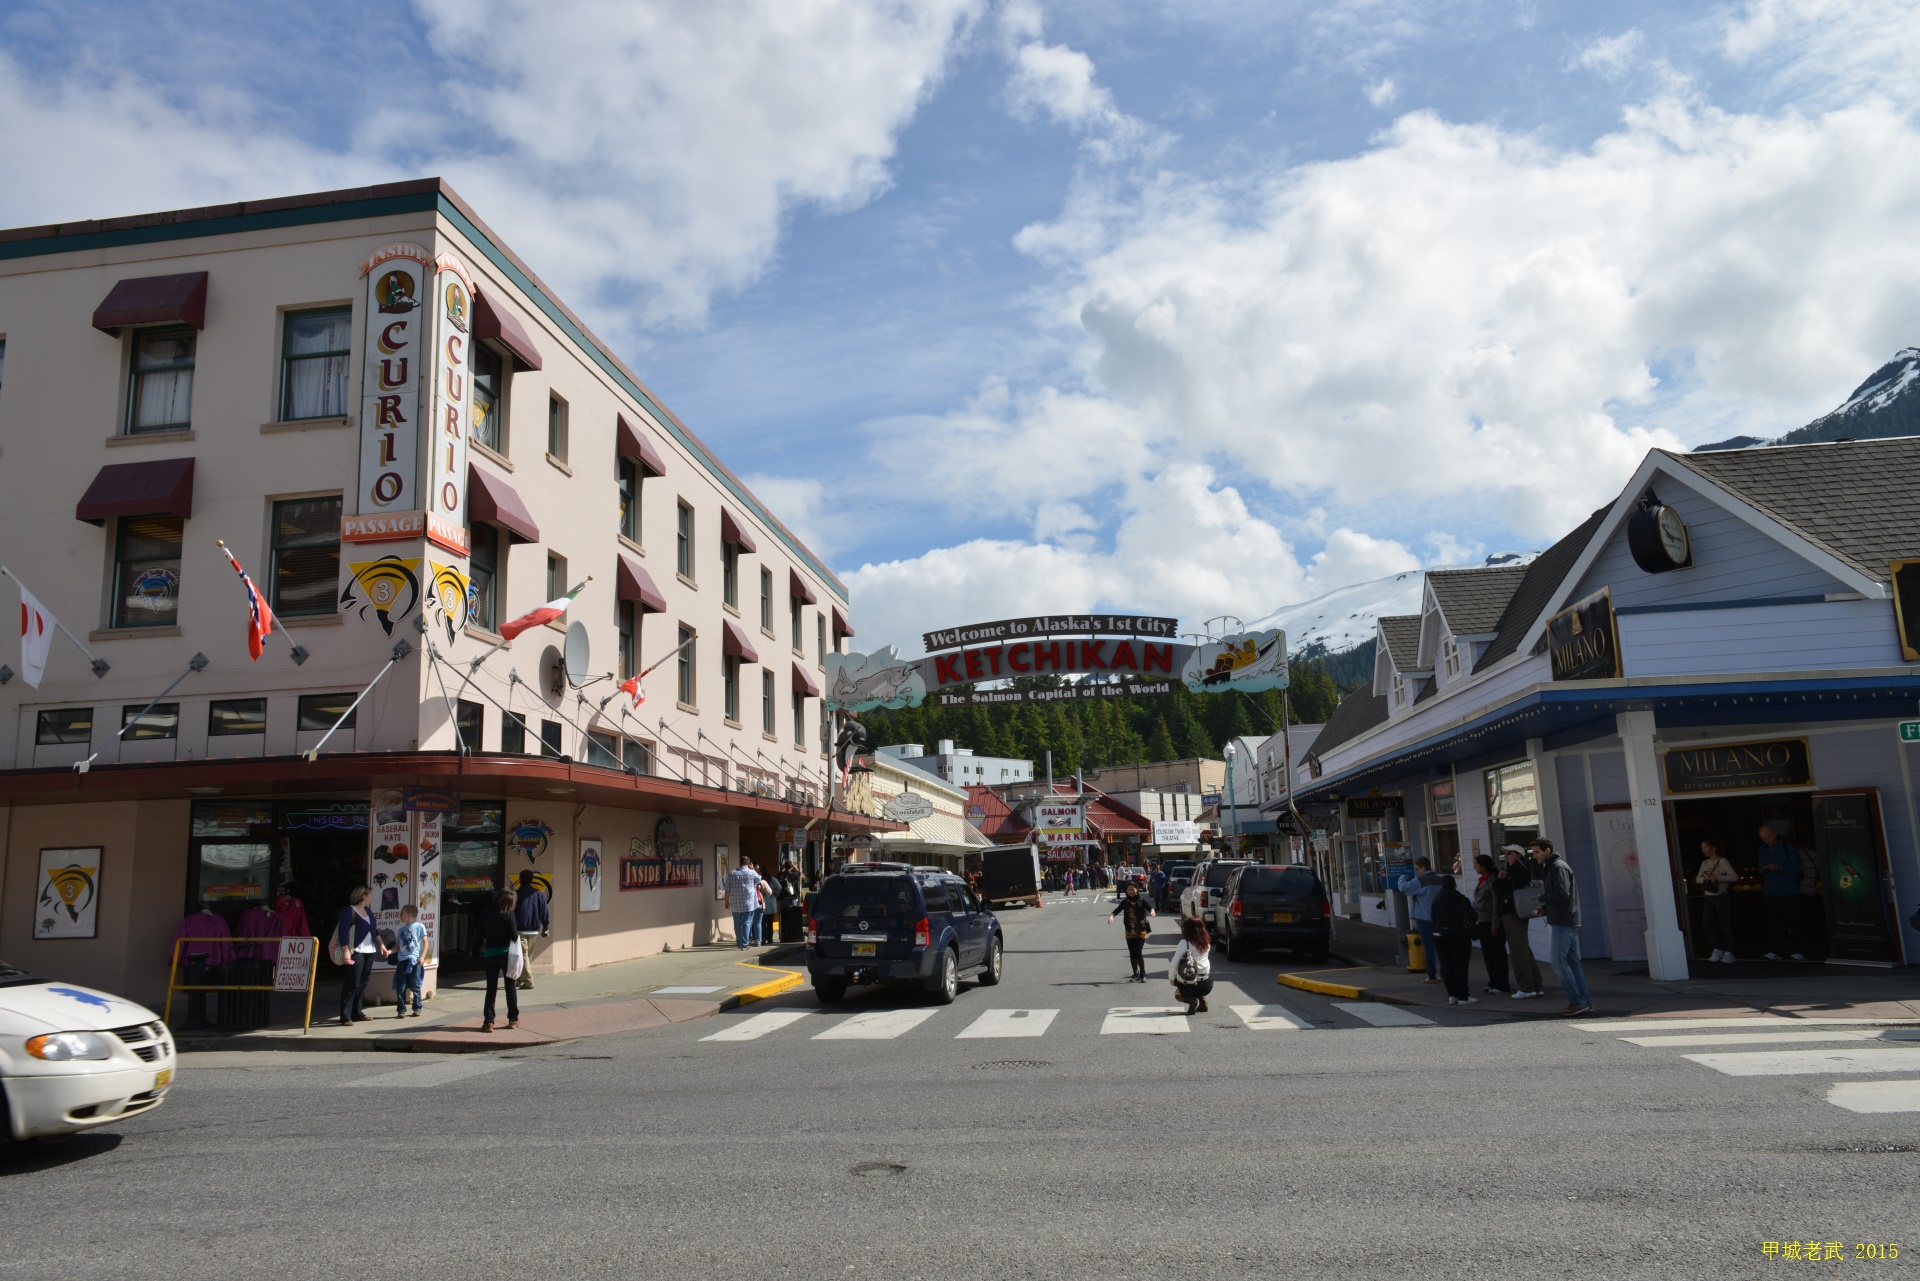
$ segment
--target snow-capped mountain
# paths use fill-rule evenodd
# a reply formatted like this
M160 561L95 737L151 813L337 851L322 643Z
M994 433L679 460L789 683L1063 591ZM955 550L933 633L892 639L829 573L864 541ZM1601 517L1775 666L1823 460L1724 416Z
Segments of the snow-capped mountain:
M1374 580L1349 585L1297 604L1284 606L1248 624L1248 630L1285 629L1289 654L1298 657L1339 653L1373 640L1377 617L1419 613L1424 570L1411 570ZM1483 565L1521 564L1531 561L1537 552L1505 552L1487 556Z
M1696 447L1696 451L1747 448L1764 445L1797 445L1848 438L1869 439L1920 434L1920 346L1902 350L1858 387L1843 405L1832 412L1773 441L1744 435Z

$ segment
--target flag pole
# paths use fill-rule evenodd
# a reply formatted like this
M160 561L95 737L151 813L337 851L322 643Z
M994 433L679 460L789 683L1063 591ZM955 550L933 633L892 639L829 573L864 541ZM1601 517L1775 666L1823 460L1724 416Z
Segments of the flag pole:
M303 665L309 656L309 652L292 638L276 610L268 602L268 607L274 624L280 631L291 647L291 656L296 666ZM246 573L223 540L216 539L217 545L227 557L233 568L244 577ZM257 583L254 590L259 590Z
M103 678L110 669L110 665L104 660L94 655L57 616L49 615L59 631L66 635L71 642L89 659L93 673L97 679ZM6 565L0 565L0 573L14 580L24 591L24 584Z
M204 669L210 663L204 653L196 652L185 671L132 718L124 719L121 727L111 739L83 761L75 763L73 769L78 773L87 773L95 759L108 747L118 742L130 727L139 722L143 716L162 700L190 675Z
M357 708L374 686L391 670L393 666L413 652L412 646L403 638L394 645L390 659L361 692L316 745L303 754L310 763L316 761L320 750L348 718L352 716Z

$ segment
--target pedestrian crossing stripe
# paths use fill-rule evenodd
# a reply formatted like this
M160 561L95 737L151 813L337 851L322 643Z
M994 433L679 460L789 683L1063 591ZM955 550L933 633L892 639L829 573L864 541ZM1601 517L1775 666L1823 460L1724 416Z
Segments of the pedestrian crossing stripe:
M1161 1035L1186 1033L1191 1023L1184 1006L1163 1006L1159 1007L1117 1007L1108 1010L1101 1028L1101 1035L1126 1034L1140 1034Z
M887 1040L896 1038L933 1016L936 1011L932 1009L906 1009L871 1011L857 1014L815 1035L813 1040Z
M1231 1009L1251 1030L1308 1030L1313 1026L1281 1005L1232 1005Z
M780 1010L759 1013L712 1034L701 1038L702 1041L748 1041L755 1040L781 1028L815 1016L812 1011L798 1010Z
M1362 1001L1356 1002L1336 1001L1331 1003L1334 1007L1376 1027L1436 1026L1433 1020L1401 1006Z
M1731 1076L1752 1076L1883 1073L1920 1070L1920 1048L1914 1049L1856 1049L1744 1052L1717 1054L1690 1054L1683 1057Z
M955 1039L999 1039L1032 1038L1044 1035L1060 1011L1056 1009L988 1009L959 1033Z
M1639 1032L1737 1028L1800 1028L1828 1026L1876 1027L1920 1024L1920 1019L1881 1019L1854 1017L1791 1017L1776 1015L1759 1015L1715 1018L1674 1018L1654 1017L1575 1023L1570 1026L1582 1031L1615 1032L1627 1030Z
M1864 1075L1920 1070L1920 1028L1911 1020L1880 1020L1842 1017L1801 1019L1773 1016L1719 1018L1645 1019L1573 1025L1583 1031L1669 1032L1665 1035L1619 1036L1620 1041L1643 1048L1757 1045L1770 1048L1684 1054L1680 1057L1729 1076L1752 1078L1769 1076ZM1836 1082L1825 1097L1834 1106L1866 1115L1920 1112L1920 1080ZM1827 1049L1781 1049L1772 1047L1821 1042L1853 1042Z

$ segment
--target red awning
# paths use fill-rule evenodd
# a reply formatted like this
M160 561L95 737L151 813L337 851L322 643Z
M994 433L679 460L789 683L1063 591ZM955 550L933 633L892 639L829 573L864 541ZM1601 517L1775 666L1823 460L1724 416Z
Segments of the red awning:
M191 518L195 459L185 458L112 464L101 467L76 508L76 519L99 525L112 517L174 515L184 519Z
M757 652L752 646L743 630L731 620L723 620L722 650L724 654L738 658L747 663L759 663Z
M835 606L831 609L833 636L836 641L843 636L848 637L855 635L854 631L846 617L839 607Z
M808 604L818 603L816 595L796 570L790 569L790 595Z
M617 557L617 600L637 602L643 612L665 612L667 607L665 600L646 570L630 557L620 553Z
M623 414L618 414L616 420L616 443L618 457L637 459L643 476L663 477L666 473L664 460L643 429L631 421Z
M723 540L737 544L742 551L751 553L757 550L757 546L749 531L730 509L722 507L721 530Z
M92 322L94 328L118 337L121 327L171 322L191 324L195 329L204 329L208 272L119 280L96 310Z
M793 666L794 687L808 697L820 697L821 692L820 686L805 669L801 663L795 662Z
M473 296L473 333L476 338L494 341L507 349L526 368L536 370L543 369L543 362L538 349L528 331L511 311L492 304L486 294L476 289Z
M510 543L539 542L540 530L515 490L503 480L493 476L469 463L469 513L472 520L494 524L508 533Z

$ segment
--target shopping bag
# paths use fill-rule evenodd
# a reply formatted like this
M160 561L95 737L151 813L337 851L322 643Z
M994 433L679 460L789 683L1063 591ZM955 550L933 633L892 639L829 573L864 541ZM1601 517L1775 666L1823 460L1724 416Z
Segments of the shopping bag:
M506 974L509 979L517 980L522 974L524 968L525 960L521 939L516 938L510 943L507 955Z

